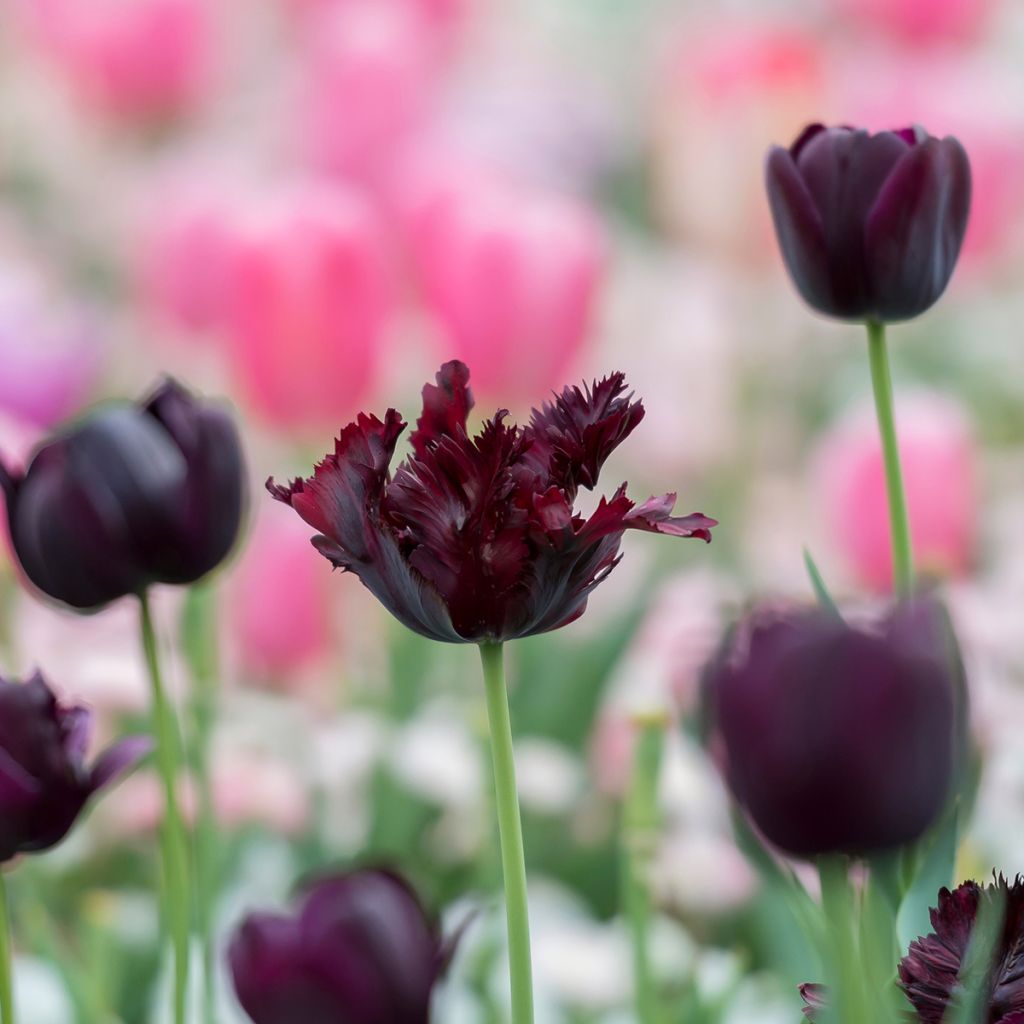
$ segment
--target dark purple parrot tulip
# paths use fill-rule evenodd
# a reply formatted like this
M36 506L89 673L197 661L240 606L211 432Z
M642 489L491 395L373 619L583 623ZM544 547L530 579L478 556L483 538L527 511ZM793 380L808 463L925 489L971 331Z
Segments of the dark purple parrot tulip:
M875 630L858 629L821 610L754 613L730 634L706 672L705 683L713 745L733 794L766 838L783 851L800 858L836 853L858 855L896 847L917 839L933 823L947 802L960 756L962 701L954 643L944 611L929 598L898 606Z
M404 625L428 637L447 642L498 642L560 628L582 615L589 595L616 565L621 537L627 528L708 541L715 521L699 514L673 518L674 493L634 505L622 486L587 518L573 510L579 489L595 487L602 464L643 418L643 405L627 395L623 375L616 373L583 390L569 386L521 427L506 423L507 412L501 409L474 438L467 433L467 418L473 404L465 365L454 360L441 367L436 384L423 388L424 410L411 437L412 452L391 477L389 469L398 437L406 426L393 408L381 419L364 414L342 431L333 451L316 468L313 476L284 487L267 481L273 497L291 505L318 533L313 545L337 567L353 573Z
M147 737L134 737L122 740L102 754L90 768L84 763L91 733L91 714L84 706L63 707L39 673L22 683L0 679L0 864L20 854L51 849L64 838L92 795L130 769L150 751L151 743Z
M956 138L937 139L916 128L870 134L863 130L814 124L805 129L789 149L774 146L767 157L766 178L768 196L783 258L797 289L808 304L820 313L843 320L893 322L916 317L934 304L946 288L957 261L966 230L970 203L971 177L967 155Z
M240 441L234 424L224 410L198 400L173 381L167 381L145 403L106 405L41 446L22 475L10 473L0 462L0 484L6 495L11 543L26 577L44 593L73 607L87 611L156 583L182 584L194 582L217 566L229 552L239 532L246 486Z
M930 912L934 933L914 941L899 966L899 984L916 1010L916 1018L924 1024L937 1024L950 1019L949 1012L956 1003L959 977L982 900L998 900L1003 922L987 983L986 1012L984 1019L989 1024L1024 1024L1024 882L1018 877L1011 886L1001 875L993 884L983 887L972 881L965 882L953 891L941 889L937 907Z
M449 954L436 922L427 916L414 892L402 878L388 871L369 869L322 880L305 893L294 917L260 912L243 920L232 940L228 956L237 999L255 1024L428 1024L432 992Z

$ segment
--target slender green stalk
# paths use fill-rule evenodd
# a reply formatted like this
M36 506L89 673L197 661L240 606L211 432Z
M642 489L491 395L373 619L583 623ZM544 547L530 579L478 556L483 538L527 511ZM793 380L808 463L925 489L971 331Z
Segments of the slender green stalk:
M533 994L526 876L522 829L516 780L511 724L505 680L503 645L484 643L480 647L490 728L496 799L505 893L509 950L512 1005L512 1024L534 1024Z
M203 984L203 1019L206 1024L216 1024L215 1013L216 952L213 930L215 906L219 885L221 846L217 826L210 771L210 756L217 709L219 671L217 641L215 592L209 585L192 587L188 593L182 619L181 640L193 681L191 706L192 736L192 767L197 788L198 802L195 836L194 884L197 900L197 926L201 952Z
M0 869L0 1024L15 1024L12 966L12 951L9 904L7 895L6 882L4 873Z
M649 878L660 821L657 800L657 789L663 749L666 720L664 715L648 715L635 718L637 734L632 776L624 810L623 892L622 896L631 931L636 1012L638 1024L657 1024L661 1019L657 990L651 968L648 939L652 907Z
M869 320L867 325L870 365L876 410L883 452L890 518L894 581L898 595L906 597L912 593L914 581L913 557L908 513L903 483L895 422L892 381L885 335L885 324Z
M828 931L828 980L831 991L835 993L835 1002L829 1007L831 1024L862 1024L872 1018L868 1012L864 989L865 979L860 959L857 918L846 858L841 856L823 857L819 864L822 900Z
M178 801L177 790L180 763L177 724L163 684L156 637L148 596L144 591L140 596L142 640L150 676L153 702L153 729L155 738L157 764L164 792L165 810L161 831L163 870L163 900L165 917L170 932L174 956L174 1024L185 1024L188 991L191 902L188 872L188 848L186 832Z

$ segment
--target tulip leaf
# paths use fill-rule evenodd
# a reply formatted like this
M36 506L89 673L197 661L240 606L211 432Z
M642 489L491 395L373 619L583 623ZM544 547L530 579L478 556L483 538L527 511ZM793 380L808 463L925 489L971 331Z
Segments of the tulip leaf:
M833 615L838 619L843 620L837 604L832 597L816 564L808 549L804 547L803 552L804 564L819 606L825 611Z
M926 935L931 931L930 912L936 905L940 889L952 885L958 844L960 814L958 801L950 807L934 829L919 842L915 851L917 855L917 868L900 907L897 924L901 953L905 953L911 942L918 937Z

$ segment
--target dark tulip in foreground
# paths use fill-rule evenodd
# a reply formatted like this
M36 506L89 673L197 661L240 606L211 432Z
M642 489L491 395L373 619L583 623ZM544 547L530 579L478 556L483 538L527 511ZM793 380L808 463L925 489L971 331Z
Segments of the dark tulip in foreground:
M0 487L5 492L12 545L26 577L44 593L78 609L91 610L127 594L137 594L153 583L185 584L194 582L217 566L231 550L240 526L246 486L240 439L231 418L220 408L193 397L173 380L164 382L146 402L106 405L40 446L23 474L12 473L0 463Z
M945 612L928 597L896 607L874 630L854 628L822 610L756 612L731 632L707 671L705 682L713 745L734 796L767 839L783 851L801 858L840 852L855 855L896 847L915 840L934 822L949 797L960 746L960 688L954 642Z
M958 988L957 980L964 962L982 901L997 901L997 912L1002 914L1003 922L995 947L990 974L986 982L985 1021L995 1024L1024 1024L1024 883L1019 876L1011 886L1001 875L993 884L983 887L972 881L965 882L953 891L940 890L937 908L931 910L932 934L914 941L899 966L899 984L912 1004L922 1024L939 1024L948 1018L947 1013L956 1003Z
M411 437L412 452L391 477L389 468L397 441L405 425L393 408L381 420L365 413L342 430L334 449L316 468L313 476L283 487L267 481L273 497L291 505L318 533L313 545L338 568L352 572L406 626L428 637L447 642L498 642L561 628L583 614L590 593L616 565L621 536L627 528L708 541L715 521L699 514L673 518L674 493L635 504L625 494L625 484L586 518L573 509L580 488L593 489L604 461L644 417L643 405L627 394L623 375L616 373L583 390L570 386L535 413L525 428L506 423L507 412L500 409L475 438L467 433L467 417L473 405L467 366L454 360L441 367L436 384L423 387L423 412Z
M1002 920L982 994L983 1021L987 1024L1024 1024L1024 884L1019 876L1011 886L1004 877L998 876L993 884L983 887L970 880L952 891L944 888L939 893L937 907L930 910L933 933L915 940L898 966L898 984L914 1008L907 1019L927 1024L942 1024L953 1019L965 978L961 978L981 906L987 902ZM804 1014L810 1021L822 1021L828 1004L828 990L821 985L807 984L799 988L805 1004Z
M61 705L42 676L37 673L23 683L0 679L0 864L20 854L41 851L57 845L66 835L91 796L133 767L150 750L150 739L143 737L126 738L110 748L89 768L84 762L91 734L91 714L85 707Z
M228 955L238 1001L256 1024L427 1024L433 987L445 966L448 952L436 923L426 915L414 892L402 878L387 871L370 869L321 880L304 894L294 916L261 913L249 915L235 932Z
M766 175L768 196L783 258L796 287L809 306L828 316L845 320L891 322L914 318L934 304L946 288L957 261L966 230L971 194L970 164L962 145L953 137L935 138L916 128L876 133L813 123L787 149L776 146L767 154Z

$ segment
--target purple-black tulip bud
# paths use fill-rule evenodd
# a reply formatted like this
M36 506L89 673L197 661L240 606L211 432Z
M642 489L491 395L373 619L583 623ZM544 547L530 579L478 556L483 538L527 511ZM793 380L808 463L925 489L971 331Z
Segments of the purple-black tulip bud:
M402 878L388 871L370 869L328 878L306 890L294 916L260 913L245 918L234 935L228 956L238 1001L255 1024L428 1024L433 987L445 966L449 954L436 923L424 911L414 892Z
M91 713L82 706L62 707L42 676L37 673L22 684L0 678L0 864L20 854L41 851L54 846L65 837L92 794L132 768L150 750L151 742L146 736L124 739L103 753L90 769L84 762L91 732Z
M23 475L11 475L0 466L0 480L6 497L12 547L27 578L43 592L77 609L90 610L155 583L186 584L201 578L225 559L238 535L245 497L246 483L239 433L224 410L194 398L174 381L166 381L146 403L109 405L101 408L38 448Z
M930 598L896 607L875 630L857 629L820 610L755 613L732 631L706 672L705 685L712 725L712 742L734 796L764 836L783 851L801 858L840 852L854 856L896 847L917 839L933 824L948 800L962 750L964 706L959 664L947 616Z
M800 294L817 312L843 320L893 322L914 318L932 306L945 290L957 262L966 229L970 204L971 176L967 154L955 137L933 138L917 128L871 134L862 130L813 124L788 148L772 147L766 162L767 192L783 259Z

